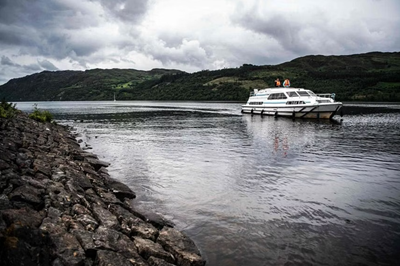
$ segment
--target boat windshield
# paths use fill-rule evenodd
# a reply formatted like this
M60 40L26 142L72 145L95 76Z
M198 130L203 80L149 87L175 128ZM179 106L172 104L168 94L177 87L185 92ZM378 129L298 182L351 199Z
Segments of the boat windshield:
M287 96L292 97L299 97L299 96L295 91L291 91L286 93L289 95Z
M307 91L297 91L297 93L301 96L310 96Z
M310 95L316 97L317 95L313 92L311 91L307 91Z
M285 99L288 97L283 93L272 93L268 98L268 100L275 99Z

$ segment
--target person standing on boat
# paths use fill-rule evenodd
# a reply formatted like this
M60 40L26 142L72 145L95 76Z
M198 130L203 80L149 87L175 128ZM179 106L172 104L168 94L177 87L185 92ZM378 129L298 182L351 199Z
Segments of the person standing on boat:
M275 81L275 87L280 87L281 85L281 83L278 77Z
M283 82L283 86L287 88L288 87L290 87L290 80L289 79L285 79L284 84Z

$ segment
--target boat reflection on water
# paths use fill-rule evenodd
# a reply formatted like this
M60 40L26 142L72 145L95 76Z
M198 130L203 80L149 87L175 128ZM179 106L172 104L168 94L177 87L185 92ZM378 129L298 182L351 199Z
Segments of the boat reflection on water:
M281 152L282 153L282 157L286 157L288 152L289 147L287 138L285 136L282 141L279 137L280 136L275 136L274 145L274 150L273 152L277 153ZM281 145L281 149L280 147Z
M253 116L243 116L248 134L257 148L255 152L263 152L263 158L266 153L270 153L271 158L297 158L304 148L310 146L316 141L319 141L317 135L321 133L321 130L324 130L324 135L330 134L328 132L339 130L343 122L343 119L324 119L320 120L312 119L293 119L282 117L274 118L276 117L255 115Z

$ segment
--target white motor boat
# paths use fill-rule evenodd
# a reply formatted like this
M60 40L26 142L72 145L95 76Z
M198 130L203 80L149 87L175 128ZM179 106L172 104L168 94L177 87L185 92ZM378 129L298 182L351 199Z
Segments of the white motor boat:
M242 113L247 113L264 115L281 116L296 118L332 119L335 114L338 114L343 104L335 101L335 93L316 94L310 90L307 90L302 88L276 87L277 88L256 89L251 94L246 104L242 106Z

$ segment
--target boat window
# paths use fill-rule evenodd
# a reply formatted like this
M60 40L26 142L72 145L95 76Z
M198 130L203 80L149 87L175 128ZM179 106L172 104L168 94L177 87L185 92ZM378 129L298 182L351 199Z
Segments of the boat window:
M292 92L288 92L286 93L290 96L288 97L299 97L299 95L294 91L290 91Z
M311 96L306 92L308 91L297 91L297 93L301 96Z
M249 105L261 105L264 103L262 102L249 102Z
M317 96L314 92L310 91L306 91L312 96L316 96L315 97Z
M303 101L289 101L285 104L290 105L297 104L295 105L300 104L305 104L305 102Z
M288 97L283 93L272 93L268 98L268 100L277 99L285 99Z

